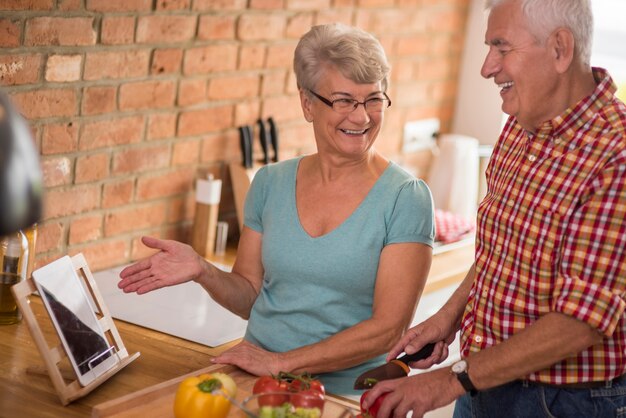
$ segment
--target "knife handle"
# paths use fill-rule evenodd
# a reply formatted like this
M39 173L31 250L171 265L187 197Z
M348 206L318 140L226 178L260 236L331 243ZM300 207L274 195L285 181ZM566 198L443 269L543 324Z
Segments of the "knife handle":
M396 359L396 360L400 361L408 366L408 363L424 359L431 355L435 347L435 343L429 343L421 349L415 353L411 354L406 354Z
M252 152L253 147L252 140L252 127L249 125L245 125L244 128L245 155L245 168L253 168Z
M257 119L257 123L259 130L259 137L263 153L263 160L264 164L268 164L270 159L269 158L269 148L267 131L264 123L262 119Z
M278 148L278 134L276 125L272 117L269 117L267 121L268 121L269 127L270 128L269 133L269 137L271 145L273 149L274 153L273 162L277 162L279 157Z

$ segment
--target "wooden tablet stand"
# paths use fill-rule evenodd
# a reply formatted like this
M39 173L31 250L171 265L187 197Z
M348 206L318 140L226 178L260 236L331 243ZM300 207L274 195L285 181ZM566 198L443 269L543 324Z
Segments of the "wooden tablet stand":
M109 342L114 348L119 361L114 367L98 377L85 387L81 386L73 369L67 383L60 368L60 362L69 356L61 344L51 348L46 340L30 304L29 299L37 289L32 277L15 285L11 288L18 307L43 358L49 376L64 406L71 402L88 394L127 365L140 356L139 352L129 356L110 314L98 290L97 285L88 267L84 256L80 253L71 258L73 265L79 276L85 282L86 288L97 308L96 313L100 317L99 322ZM27 368L27 372L38 374L42 372L41 367Z

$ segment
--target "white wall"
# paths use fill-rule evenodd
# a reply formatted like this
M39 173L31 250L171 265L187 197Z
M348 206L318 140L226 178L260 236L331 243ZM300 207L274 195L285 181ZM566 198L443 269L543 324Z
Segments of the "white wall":
M483 41L487 23L487 14L484 10L484 0L472 0L470 7L465 46L462 58L459 82L459 89L452 129L452 133L462 134L477 138L481 144L494 144L498 137L502 126L503 114L501 110L501 99L499 95L499 90L494 83L493 79L487 80L480 75L480 70L488 48Z

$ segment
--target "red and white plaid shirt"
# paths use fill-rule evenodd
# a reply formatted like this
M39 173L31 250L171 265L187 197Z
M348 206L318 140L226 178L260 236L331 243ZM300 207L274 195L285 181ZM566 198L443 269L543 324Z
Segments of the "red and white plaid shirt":
M488 193L479 206L476 247L476 275L462 321L461 349L464 356L501 342L534 323L538 318L550 312L560 312L586 322L604 335L603 343L592 347L551 367L528 375L529 380L555 384L608 380L626 372L626 172L626 106L613 96L617 87L604 69L594 68L597 85L594 93L555 119L545 122L535 135L529 134L510 116L493 153L487 171Z

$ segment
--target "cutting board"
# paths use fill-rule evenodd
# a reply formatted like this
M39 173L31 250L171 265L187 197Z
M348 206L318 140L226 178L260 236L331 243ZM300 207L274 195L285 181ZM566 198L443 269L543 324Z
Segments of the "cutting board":
M235 380L238 389L236 399L241 402L252 394L252 389L257 377L250 374L234 366L226 365L213 365L141 390L110 401L96 405L92 411L92 418L129 418L133 417L166 418L174 418L173 408L175 393L180 382L190 376L195 376L205 373L212 373L219 372L228 374ZM358 411L358 403L348 399L331 395L326 396L332 400L345 405ZM239 411L233 405L229 414L229 418L239 417Z

